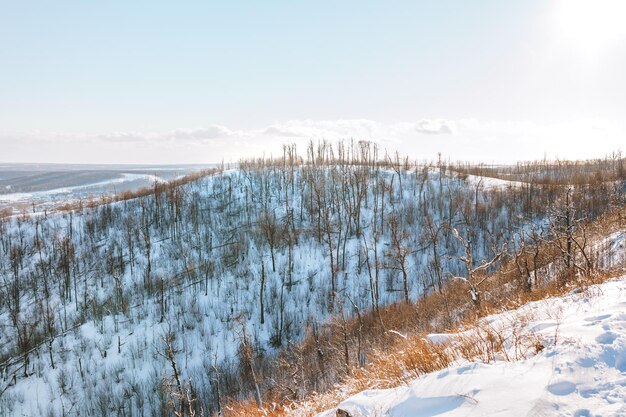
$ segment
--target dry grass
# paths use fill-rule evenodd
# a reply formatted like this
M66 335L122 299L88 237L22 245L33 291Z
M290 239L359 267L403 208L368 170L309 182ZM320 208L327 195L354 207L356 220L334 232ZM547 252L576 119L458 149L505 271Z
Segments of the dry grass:
M465 287L457 281L450 282L439 292L431 293L414 304L401 303L381 308L379 316L373 313L362 314L361 327L355 318L343 324L352 336L358 331L368 340L370 348L367 353L367 364L360 367L353 363L348 372L333 386L323 392L315 392L298 399L273 392L262 408L250 401L231 401L224 411L226 416L309 416L334 407L349 396L367 389L379 389L395 387L426 374L445 368L461 361L478 361L488 363L496 360L513 361L525 359L544 349L546 341L528 329L527 323L535 319L531 314L514 311L521 305L577 291L589 291L592 286L623 274L625 269L597 271L585 277L577 277L566 286L559 286L556 279L546 280L529 292L521 292L517 283L518 277L509 263L505 263L490 277L484 290L486 295L483 310L478 313L472 306ZM617 230L624 230L624 215L623 210L603 217L592 224L593 239L600 239ZM436 343L427 338L426 333L444 332L449 334L444 342ZM310 335L300 344L303 350L315 351L315 344ZM555 261L555 255L547 250L542 255L542 265ZM497 313L502 314L497 324L491 324L481 317ZM341 338L331 326L330 344L339 342ZM332 362L332 355L328 355L328 366L343 367L342 362ZM551 343L555 342L558 336L556 332ZM558 321L558 311L554 319Z
M494 325L480 321L475 321L472 326L467 325L457 333L449 335L444 341L435 343L423 335L396 335L396 341L388 349L375 351L368 365L352 371L351 375L334 389L327 392L314 394L302 401L259 408L253 402L233 403L227 409L228 415L239 416L289 416L300 417L309 416L334 407L346 398L365 389L382 389L396 387L426 374L440 370L462 361L478 361L489 363L498 360L514 361L527 358L542 350L544 346L540 338L533 333L525 329L524 325L533 318L528 315L511 314L502 324Z

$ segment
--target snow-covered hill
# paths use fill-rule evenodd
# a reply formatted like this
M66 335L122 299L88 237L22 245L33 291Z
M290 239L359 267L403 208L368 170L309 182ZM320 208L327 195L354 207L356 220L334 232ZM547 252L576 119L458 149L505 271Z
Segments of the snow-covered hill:
M443 169L413 164L384 165L376 162L373 156L349 162L333 159L332 150L322 143L303 164L298 158L242 163L239 168L177 186L160 185L143 197L64 212L17 215L0 220L0 416L113 416L126 415L163 416L171 412L171 391L166 385L174 373L191 388L198 413L217 413L219 400L247 400L256 395L301 397L333 388L350 367L366 363L373 347L357 332L346 332L339 343L329 329L333 323L343 326L354 316L376 312L393 303L410 305L427 293L440 293L451 277L461 277L468 269L459 257L470 253L477 265L506 243L518 242L527 230L544 225L561 196L559 188L481 187ZM578 187L576 209L594 219L613 202L604 189ZM534 288L548 284L563 261L538 263L547 267L532 275ZM304 355L297 345L309 334L315 334L317 347ZM483 304L493 303L497 296L486 290L480 294ZM456 324L462 318L451 310L446 322ZM534 240L551 239L540 230ZM463 303L473 303L463 290Z
M214 411L217 378L222 378L221 391L246 392L252 388L239 375L238 357L244 330L255 355L271 358L277 348L300 340L309 326L326 321L338 308L352 309L349 298L363 311L407 298L414 299L441 284L444 269L457 275L463 265L449 257L461 250L446 224L460 222L464 208L467 216L490 205L492 214L471 230L476 258L488 251L492 240L517 222L522 209L487 191L478 195L459 178L403 170L398 173L378 167L342 166L283 169L275 167L234 170L141 198L71 212L11 217L0 224L0 415L115 415L130 410L156 416L166 407L163 383L173 372L163 353L165 336L175 337L176 359L183 380L192 382L204 410ZM404 264L399 264L398 253L405 253ZM429 231L436 235L434 246Z
M501 323L505 328L515 318L527 320L524 327L526 332L535 336L544 348L538 353L520 361L497 360L491 363L461 361L454 366L412 381L406 385L392 389L363 391L340 404L339 408L348 411L353 417L506 416L626 416L626 276L557 298L530 303L514 312L486 317L483 321L494 327ZM335 416L336 410L321 413L319 417ZM515 349L509 338L508 351Z

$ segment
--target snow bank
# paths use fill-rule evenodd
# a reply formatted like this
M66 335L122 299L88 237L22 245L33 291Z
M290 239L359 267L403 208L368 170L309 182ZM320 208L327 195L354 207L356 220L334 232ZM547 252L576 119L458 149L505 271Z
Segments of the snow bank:
M509 187L521 187L523 184L523 182L510 180L501 179L487 176L479 176L470 174L466 176L466 181L473 186L480 184L484 189L491 189Z
M392 389L363 391L340 404L340 408L349 411L353 417L505 416L626 416L626 276L566 297L531 303L517 310L521 317L534 317L525 326L527 331L536 334L546 347L538 354L528 359L515 362L500 361L489 364L475 362L465 363L416 379L404 386ZM504 314L485 319L492 324L506 319ZM335 416L335 409L318 415L322 417ZM433 339L440 339L437 334Z

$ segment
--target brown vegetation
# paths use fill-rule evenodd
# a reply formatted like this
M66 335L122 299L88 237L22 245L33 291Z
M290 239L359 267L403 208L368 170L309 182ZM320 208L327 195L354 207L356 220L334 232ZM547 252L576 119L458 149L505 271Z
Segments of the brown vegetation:
M467 288L461 281L448 281L439 291L429 294L413 304L397 303L346 320L341 314L326 325L311 329L304 341L281 355L276 376L282 377L268 395L262 408L254 401L229 401L224 411L226 416L308 416L333 407L349 396L366 389L394 387L425 374L445 368L460 359L472 361L492 362L497 358L504 360L519 360L541 351L544 347L535 335L521 330L523 323L533 317L512 316L510 326L498 328L480 321L482 316L513 310L528 302L565 294L577 288L585 290L589 286L623 274L624 266L603 269L593 268L577 275L564 286L558 276L547 276L548 267L561 263L562 253L553 246L539 242L537 248L528 246L522 255L509 256L494 272L484 277L484 299L479 314L475 314L475 305L468 301ZM586 229L587 239L599 243L610 233L623 230L626 225L626 207L619 207L588 225ZM519 283L527 278L526 273L516 266L520 261L519 256L526 257L526 265L536 265L537 269L530 267L530 274L542 277L534 282L531 291L521 291ZM332 370L344 370L333 375L335 383L329 383L326 389L299 389L299 385L319 379L319 373L329 374ZM425 336L430 333L452 333L458 335L447 342L436 344ZM513 354L504 350L505 341L514 346ZM567 274L568 270L556 268L557 274ZM310 394L299 396L302 391Z

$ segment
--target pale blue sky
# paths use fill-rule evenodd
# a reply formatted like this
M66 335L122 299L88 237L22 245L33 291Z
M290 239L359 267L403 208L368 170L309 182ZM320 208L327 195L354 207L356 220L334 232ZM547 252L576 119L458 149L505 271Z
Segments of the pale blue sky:
M439 150L456 158L517 159L504 152L511 140L544 145L547 137L562 141L573 132L587 132L576 140L597 134L602 141L601 154L612 151L622 137L626 110L626 34L608 18L626 11L617 1L550 0L490 1L318 1L314 2L104 1L0 1L0 144L0 161L103 162L206 162L277 149L283 141L345 137L376 140L391 150L397 148L418 157L431 156ZM545 146L521 158L559 152L560 146ZM451 127L435 132L419 131L424 122ZM575 156L590 151L579 142ZM500 143L504 146L501 155L492 149Z

